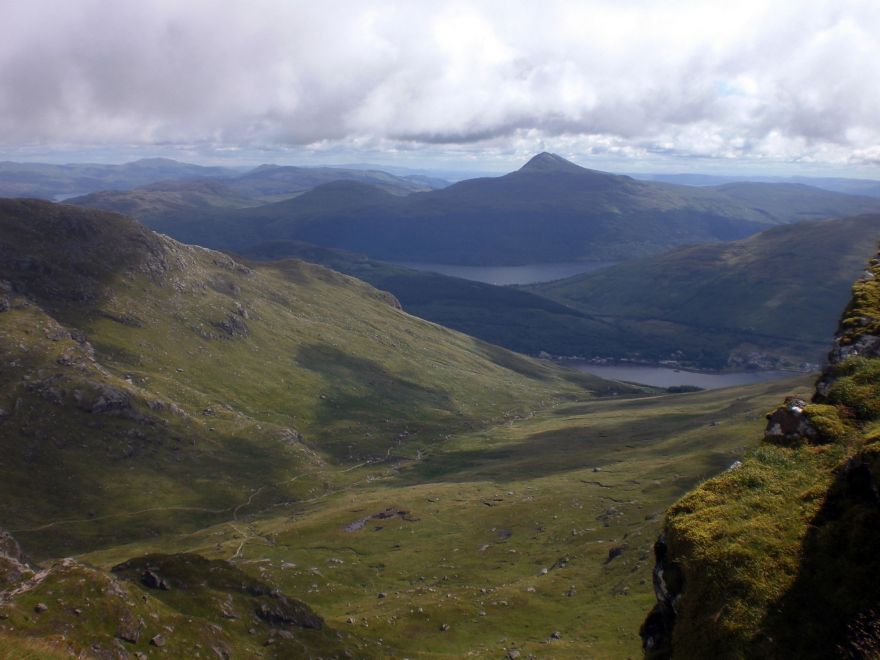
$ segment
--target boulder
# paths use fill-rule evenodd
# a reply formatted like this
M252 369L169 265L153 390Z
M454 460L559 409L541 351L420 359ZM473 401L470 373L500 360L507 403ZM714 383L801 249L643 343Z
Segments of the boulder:
M167 579L160 577L158 573L151 569L146 569L141 576L141 583L145 586L152 589L166 590L170 590L171 586Z
M819 434L804 412L807 403L802 399L794 397L787 397L784 404L767 416L768 421L764 434L764 440L778 443L782 442L789 443L804 440L813 440Z

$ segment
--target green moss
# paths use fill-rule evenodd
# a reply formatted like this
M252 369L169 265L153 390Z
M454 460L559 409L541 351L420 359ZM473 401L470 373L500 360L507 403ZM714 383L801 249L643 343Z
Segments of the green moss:
M667 540L671 556L683 568L685 589L678 607L679 613L674 630L673 649L675 658L750 657L764 618L792 584L798 574L801 544L808 530L808 524L822 505L822 495L831 482L842 454L838 447L790 449L763 445L743 462L742 466L705 483L670 508L666 522Z
M827 399L830 403L845 407L860 421L870 421L880 417L880 358L869 358L853 357L842 362L836 366L833 373L837 376L828 392Z
M804 413L812 425L817 431L819 435L819 439L823 441L840 442L852 431L840 416L837 406L818 404L809 404L804 409Z

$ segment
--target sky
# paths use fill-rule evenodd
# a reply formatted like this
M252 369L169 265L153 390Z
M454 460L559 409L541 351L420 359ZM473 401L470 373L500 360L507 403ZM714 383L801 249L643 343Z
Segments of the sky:
M798 174L880 177L880 0L759 0L473 1L195 0L0 0L0 160L119 162L158 155L200 163L381 163L412 167L501 171L512 169L537 152L552 151L588 167L615 171Z

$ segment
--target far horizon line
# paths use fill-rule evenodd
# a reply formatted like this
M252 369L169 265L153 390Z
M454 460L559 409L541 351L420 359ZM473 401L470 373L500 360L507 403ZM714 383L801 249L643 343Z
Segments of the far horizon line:
M840 166L780 167L756 167L747 162L738 168L664 168L654 161L646 159L617 159L617 166L591 156L564 156L551 150L536 151L530 156L517 158L518 165L504 165L509 169L503 169L498 158L491 159L496 167L480 168L477 162L449 161L442 157L390 162L380 157L375 160L354 158L325 160L314 154L266 160L262 161L252 156L236 157L199 154L151 153L138 157L131 153L100 156L101 152L67 152L66 156L50 154L51 150L28 156L0 152L0 162L24 165L84 166L121 166L150 161L169 161L181 164L244 170L249 171L263 166L352 169L372 169L391 172L395 170L407 171L416 174L435 174L440 177L458 174L457 179L501 176L516 171L537 156L550 154L582 168L638 178L656 176L695 176L746 179L794 178L817 179L852 179L868 181L880 181L880 169L872 174ZM502 162L513 163L514 158L504 158Z

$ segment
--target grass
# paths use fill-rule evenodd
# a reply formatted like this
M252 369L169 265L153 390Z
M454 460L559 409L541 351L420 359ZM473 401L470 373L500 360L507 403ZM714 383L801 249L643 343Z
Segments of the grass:
M272 591L276 587L256 581L225 562L210 562L182 555L173 557L151 556L124 566L111 575L70 560L54 564L41 574L41 580L2 605L0 640L10 657L57 657L143 654L152 657L220 657L238 654L253 657L341 657L346 650L361 657L375 657L378 644L361 641L356 635L326 627L302 604ZM169 590L147 588L140 580L144 566L169 579ZM268 609L284 614L286 622L276 621L257 613ZM160 643L150 641L159 636Z
M344 473L326 470L317 477L327 485L311 499L268 508L256 504L238 511L238 519L196 532L108 548L82 558L106 569L131 556L158 551L194 551L209 557L233 559L242 570L306 601L332 625L382 643L386 657L497 657L514 648L543 657L634 657L639 654L638 623L651 602L651 550L665 507L696 484L740 458L760 432L765 408L800 381L718 391L637 399L565 404L485 431L458 434L417 461L400 459L391 464L366 466ZM366 520L360 529L345 531L353 523ZM616 548L622 551L609 561L609 553Z
M793 585L799 573L801 557L795 549L803 544L811 521L819 511L844 452L840 448L829 446L799 450L762 445L740 467L706 483L675 504L669 511L665 528L670 554L679 557L685 576L685 590L679 605L673 641L675 657L688 658L717 657L723 648L725 657L748 657L755 635L772 634L761 630L761 624L768 611Z
M306 479L290 480L332 461L352 464L413 456L443 441L450 434L489 427L565 400L588 399L607 388L607 383L520 356L404 314L389 296L351 278L293 260L251 270L224 255L163 239L119 216L31 201L5 202L0 210L0 278L29 294L7 293L11 308L0 316L0 349L4 373L0 393L3 457L0 461L0 520L40 557L72 554L129 538L159 535L180 529L192 530L219 521L257 492L261 502L301 499L315 486ZM95 406L109 392L120 404L96 412ZM96 524L79 528L69 520L94 519ZM638 388L614 385L617 392L637 392ZM129 517L133 511L146 511L146 518Z
M144 638L119 642L119 628L144 619L143 634L173 628L168 653L191 657L217 648L246 655L337 654L335 643L380 657L497 657L513 649L546 657L633 657L639 653L638 622L651 603L651 549L667 505L741 457L759 438L766 410L803 380L687 394L652 396L646 390L567 372L405 315L388 295L331 271L291 261L250 269L221 254L173 243L119 219L29 201L1 207L0 237L18 251L0 255L0 279L14 282L2 292L10 307L0 314L2 441L0 520L46 568L53 557L75 555L80 563L57 563L36 583L4 604L0 632L22 644L62 641L76 650L130 645L142 653L157 654ZM311 607L327 621L329 637L281 636L266 648L272 632L252 615L275 588ZM164 561L173 586L169 593L148 591L136 579L143 561ZM158 553L173 557L132 560L130 571L107 572L124 561ZM233 562L194 565L180 553ZM239 618L227 619L221 610L229 599ZM58 236L54 249L42 236Z

